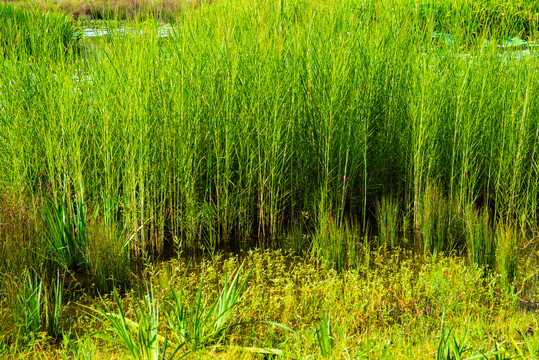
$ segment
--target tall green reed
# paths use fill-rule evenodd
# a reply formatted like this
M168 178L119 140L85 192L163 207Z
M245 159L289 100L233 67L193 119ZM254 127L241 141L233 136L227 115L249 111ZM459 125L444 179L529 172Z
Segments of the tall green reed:
M79 34L70 18L64 14L57 12L44 12L40 10L23 7L2 3L0 7L0 56L7 59L14 58L18 59L25 58L34 59L39 57L48 58L49 60L65 58L66 53L76 51L78 47Z
M417 233L420 238L422 246L425 252L435 253L441 251L449 251L461 249L464 242L464 224L462 212L454 199L446 199L443 195L439 187L429 184L426 188L421 199L420 207L416 212L418 224Z
M104 198L101 206L96 209L96 211L89 220L88 233L89 242L88 255L88 270L90 273L98 291L104 293L109 292L116 288L127 289L131 283L132 279L131 256L130 243L133 239L133 234L127 237L125 228L122 227L122 224L115 220L117 203L112 199Z
M518 268L518 263L521 244L521 235L511 223L500 221L496 227L495 232L497 246L496 251L497 270L501 274L505 288L509 289L516 277Z
M170 247L174 238L186 248L237 246L255 237L261 245L275 243L305 212L315 219L309 225L311 233L324 232L324 219L330 217L337 223L360 221L364 232L376 210L375 201L391 193L404 209L412 209L415 226L425 234L429 249L463 247L458 230L451 230L467 204L494 209L495 215L517 219L520 228L532 228L537 215L538 174L537 163L537 114L535 58L524 53L500 53L501 32L479 32L474 36L463 30L459 15L446 18L453 42L442 43L432 39L436 26L429 6L420 11L407 2L394 7L392 2L286 2L261 0L251 4L239 1L184 10L180 23L167 38L158 38L158 23L133 21L128 29L121 29L119 22L109 21L110 35L97 41L91 51L60 65L40 59L4 63L0 89L1 163L15 170L0 175L1 185L21 189L29 197L43 190L54 198L65 193L67 198L84 195L86 209L93 214L105 198L113 200L107 216L121 242L136 256L158 255ZM428 199L433 183L439 190L436 199ZM440 226L421 226L440 217Z
M384 197L377 203L376 207L378 234L380 246L390 249L394 248L398 245L400 224L399 219L400 210L398 201L390 197Z
M496 241L490 217L487 210L482 210L478 211L469 206L466 210L466 239L468 252L472 261L479 266L485 268L485 270L491 270L495 269L496 261Z

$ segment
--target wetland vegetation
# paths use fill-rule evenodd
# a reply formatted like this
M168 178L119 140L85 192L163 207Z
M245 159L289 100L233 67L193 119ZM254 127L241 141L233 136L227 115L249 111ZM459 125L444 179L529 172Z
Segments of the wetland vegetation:
M539 231L539 58L537 38L539 7L534 1L330 0L221 0L213 2L126 1L57 1L0 3L0 255L0 356L8 358L138 359L221 358L373 358L499 359L539 357L536 243Z

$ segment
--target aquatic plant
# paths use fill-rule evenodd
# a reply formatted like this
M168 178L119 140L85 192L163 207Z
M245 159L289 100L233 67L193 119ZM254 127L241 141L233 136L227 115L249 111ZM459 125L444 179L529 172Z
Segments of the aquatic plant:
M116 289L113 292L113 298L116 309L114 312L102 298L100 303L94 303L95 309L88 308L88 312L105 326L106 329L112 332L114 336L109 335L107 332L99 332L94 335L101 339L121 345L135 360L157 360L163 358L166 350L166 340L162 339L159 333L159 299L154 296L153 288L151 285L146 288L146 292L142 300L135 299L134 319L129 318ZM161 349L160 342L164 344L164 349Z
M331 326L331 322L330 313L322 315L319 326L316 330L316 337L319 349L323 358L330 358L333 354L335 343Z
M53 261L57 263L61 268L74 270L77 269L82 269L86 270L89 264L88 256L89 246L87 227L86 215L84 207L84 201L82 197L78 200L74 200L72 205L69 208L65 203L64 197L60 197L58 206L52 198L46 198L44 221L46 225L46 241Z
M187 270L184 274L179 291L172 290L173 301L169 304L170 308L166 313L169 327L176 339L176 351L184 347L194 350L218 343L222 338L227 330L242 324L230 322L239 303L250 275L250 271L246 274L244 279L240 283L240 278L243 274L243 266L239 266L231 282L229 284L227 274L224 275L224 284L217 297L212 303L207 299L203 299L203 281L201 281L196 296L191 300L186 299L184 287Z

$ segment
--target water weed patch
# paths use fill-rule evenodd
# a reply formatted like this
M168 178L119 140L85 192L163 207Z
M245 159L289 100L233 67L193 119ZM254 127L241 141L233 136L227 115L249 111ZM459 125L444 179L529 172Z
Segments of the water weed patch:
M392 359L420 353L427 357L446 356L450 354L493 356L497 353L509 357L529 353L526 343L535 344L537 322L534 314L519 307L512 295L500 291L503 287L502 279L484 276L480 268L466 264L464 259L448 257L428 259L405 252L373 253L373 267L341 272L331 270L315 258L300 258L278 251L255 251L244 255L244 261L235 256L216 256L191 265L185 260L172 260L155 268L149 285L121 296L116 292L109 296L99 297L84 307L67 304L62 327L71 342L50 347L46 353L49 358L63 358L71 356L74 348L79 354L91 354L91 358L122 357L129 355L135 358L208 358L215 356L226 358L256 358L265 354L280 354L289 358L372 357ZM250 277L231 281L224 276L225 272L242 272L241 268L250 269ZM234 303L223 301L223 294L230 296L232 288L239 291ZM24 358L26 350L20 348L19 357ZM111 343L119 343L123 347L112 347Z

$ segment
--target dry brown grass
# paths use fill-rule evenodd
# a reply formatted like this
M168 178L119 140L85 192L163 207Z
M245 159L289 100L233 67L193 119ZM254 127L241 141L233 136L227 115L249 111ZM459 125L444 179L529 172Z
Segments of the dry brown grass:
M10 254L0 258L0 276L9 272L17 274L21 272L24 267L32 267L40 264L40 254L36 251L39 247L41 240L38 234L38 229L40 225L40 220L37 215L37 210L40 206L39 203L26 200L16 194L2 193L0 196L0 254Z
M95 19L97 20L118 18L123 19L134 19L132 18L144 19L150 17L155 17L167 21L172 21L178 18L183 7L188 6L198 6L203 3L211 3L213 0L92 0L88 1L78 0L43 0L39 1L17 0L1 0L4 1L15 1L22 5L36 7L40 7L46 10L59 10L71 15L77 19Z
M74 4L70 1L66 1L59 7L70 13L76 18L88 18L95 19L120 18L124 19L129 18L155 16L169 20L177 16L181 8L181 2L172 0L155 1L143 0L114 0L110 1L102 0L97 1L78 3Z

